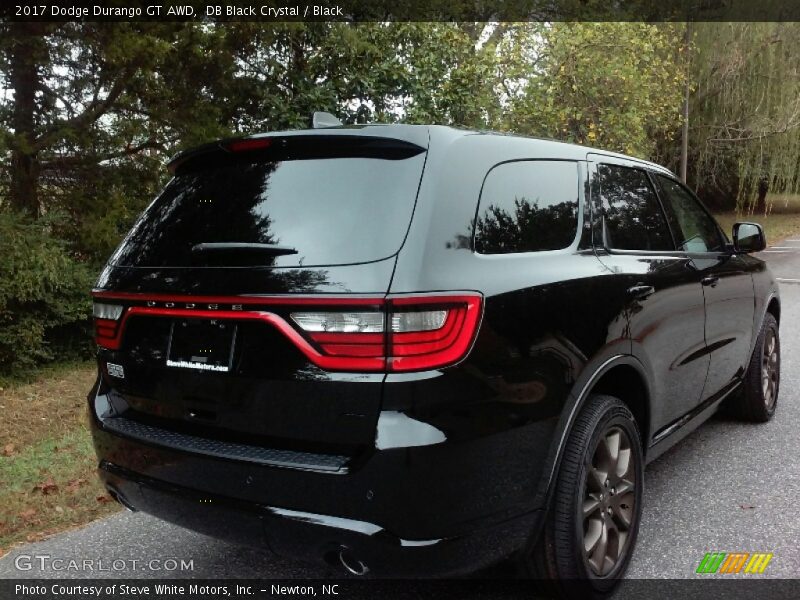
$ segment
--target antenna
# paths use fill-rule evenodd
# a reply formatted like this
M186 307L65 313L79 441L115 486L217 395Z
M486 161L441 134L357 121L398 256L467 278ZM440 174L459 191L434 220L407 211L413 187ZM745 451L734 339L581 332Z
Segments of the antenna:
M312 128L316 129L343 126L342 122L332 114L327 112L318 111L313 113L312 120Z

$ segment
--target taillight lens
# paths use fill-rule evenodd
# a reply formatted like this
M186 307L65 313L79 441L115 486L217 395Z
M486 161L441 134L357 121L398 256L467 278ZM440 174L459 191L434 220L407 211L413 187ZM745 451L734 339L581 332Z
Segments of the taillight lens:
M120 317L122 315L123 309L122 305L102 303L93 303L93 317L100 319L117 321Z
M123 306L117 304L99 303L95 302L93 305L93 313L95 329L95 340L97 344L110 349L119 349L118 325L123 312Z
M482 304L480 295L443 296L432 298L399 297L390 299L391 330L389 334L387 369L392 372L417 371L442 367L456 363L464 358L472 346L480 321Z
M291 317L304 331L313 332L359 333L380 333L384 331L384 314L380 312L311 312L307 313L292 313Z
M443 367L461 361L470 349L480 321L481 305L480 294L449 296L410 296L390 297L384 302L385 311L365 312L292 312L291 318L321 350L327 357L327 367L336 370L386 370L394 372L427 370Z

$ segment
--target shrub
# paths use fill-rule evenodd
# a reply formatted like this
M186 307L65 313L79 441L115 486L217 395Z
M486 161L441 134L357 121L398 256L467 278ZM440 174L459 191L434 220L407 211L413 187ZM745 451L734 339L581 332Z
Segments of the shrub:
M67 351L70 358L89 349L89 335L91 303L89 293L92 283L92 276L87 266L75 260L70 256L65 243L52 235L52 229L59 216L52 214L35 221L19 214L0 211L0 373L7 374L28 369L55 357L66 358L60 351Z

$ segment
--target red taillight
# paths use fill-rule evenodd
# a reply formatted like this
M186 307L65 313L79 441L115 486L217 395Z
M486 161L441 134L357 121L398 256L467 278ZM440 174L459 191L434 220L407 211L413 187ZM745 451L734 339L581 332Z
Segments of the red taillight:
M114 304L95 302L93 305L93 313L95 329L95 340L97 344L113 350L119 349L120 342L119 329L119 322L124 310L122 306L118 304Z
M292 313L293 320L328 358L328 367L337 370L386 370L394 372L429 370L453 364L464 358L471 346L480 321L481 297L476 295L408 296L389 297L383 304L385 311L376 313L341 312L337 311ZM379 327L377 317L384 319Z
M394 372L426 370L453 364L464 358L471 347L480 321L481 307L481 297L476 295L453 297L443 297L430 300L415 298L397 298L391 301L393 325L389 334L389 346L388 369ZM412 329L397 327L397 315L411 314L418 311L439 311L446 310L446 315L440 328L417 331Z
M120 349L126 321L131 317L208 318L260 322L274 327L288 339L313 363L324 370L359 372L404 372L436 369L457 363L467 355L476 336L482 313L482 296L476 293L442 294L433 296L407 295L390 296L385 298L292 296L277 297L241 296L224 297L143 295L107 292L95 292L95 338L98 345L113 350ZM125 309L120 305L104 303L108 299L135 304ZM221 304L230 304L232 309L224 309Z
M237 140L229 143L225 147L232 152L243 152L268 148L272 143L270 138L256 138L252 139Z

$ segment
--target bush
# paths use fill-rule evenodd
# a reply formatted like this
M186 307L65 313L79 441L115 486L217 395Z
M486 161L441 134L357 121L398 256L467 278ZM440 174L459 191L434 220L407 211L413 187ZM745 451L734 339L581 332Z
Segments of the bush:
M78 354L86 354L90 347L90 324L92 276L87 266L73 259L69 254L64 242L54 237L51 232L58 215L51 215L34 221L22 215L0 211L0 373L7 374L27 370L41 363L56 358L73 358Z

